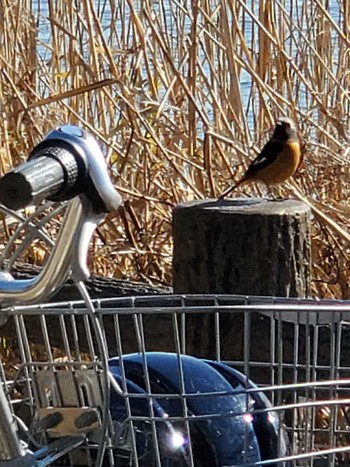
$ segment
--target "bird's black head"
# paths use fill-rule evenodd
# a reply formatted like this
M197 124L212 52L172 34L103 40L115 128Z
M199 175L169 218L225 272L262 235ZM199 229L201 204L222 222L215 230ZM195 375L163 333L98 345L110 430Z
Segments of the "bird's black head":
M274 138L279 140L281 141L285 141L289 139L297 139L297 131L294 121L287 117L281 117L281 118L277 120L275 128L273 135Z

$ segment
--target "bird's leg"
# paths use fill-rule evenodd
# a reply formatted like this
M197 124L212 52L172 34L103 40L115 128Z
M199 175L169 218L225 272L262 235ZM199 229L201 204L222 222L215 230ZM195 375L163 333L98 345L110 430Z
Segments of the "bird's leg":
M272 187L265 183L263 183L266 189L266 192L263 193L263 198L266 199L268 200L266 201L275 201L276 199L274 195L274 193Z
M267 186L269 194L270 194L270 200L279 202L284 200L285 199L283 195L279 186L271 187L273 186ZM277 191L277 195L276 197L276 193Z
M285 200L285 197L283 193L283 188L282 190L281 186L277 186L276 189L278 195L276 199L277 201L281 201Z

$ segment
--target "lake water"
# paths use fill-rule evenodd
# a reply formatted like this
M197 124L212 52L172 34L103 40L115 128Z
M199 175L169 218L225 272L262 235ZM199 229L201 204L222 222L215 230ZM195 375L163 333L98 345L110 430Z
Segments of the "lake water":
M318 20L320 11L319 3L327 3L323 0L275 0L277 15L281 15L282 8L290 12L295 22L295 27L290 27L290 35L286 37L285 47L289 52L292 60L300 60L300 43L303 39L303 35L310 37L310 26L313 26L311 18ZM129 9L125 6L125 18L113 15L111 9L114 5L123 4L128 5L123 0L115 1L100 0L95 2L95 8L105 32L105 37L111 49L121 49L121 38L118 38L118 31L123 30L124 26L129 20ZM336 70L338 57L337 53L339 36L336 26L341 28L343 19L342 2L338 0L330 0L328 9L329 19L335 23L330 27L331 32L330 36L333 58L334 69ZM164 5L166 26L169 32L176 30L176 19L174 15L174 5L182 5L184 10L191 11L191 0L184 0L178 3L173 0L169 0L163 3L159 1L148 1L155 14L161 14L161 7ZM38 14L39 22L39 40L43 43L50 42L51 26L48 19L49 13L47 0L32 0L34 11ZM245 11L240 19L244 19L244 33L246 41L251 47L256 55L258 48L254 51L258 38L257 25ZM242 69L240 76L240 90L244 105L249 113L252 84L252 76ZM259 5L259 0L248 0L243 3L255 14L258 15ZM182 20L184 35L189 34L191 22L188 15L184 14ZM50 48L42 46L38 50L44 61L50 61ZM306 111L309 103L301 96L298 104L300 108ZM137 0L133 4L137 13L142 7L143 0ZM209 64L203 56L202 66L209 76ZM218 0L213 0L210 4L214 12L215 6L223 3ZM115 17L114 24L116 33L111 34L111 17ZM82 8L80 0L72 1L78 11ZM301 82L300 95L306 95L308 91ZM57 4L61 5L65 3L57 0ZM230 9L226 8L227 14L230 15ZM171 40L176 44L176 38ZM277 16L276 20L278 24L279 19ZM165 89L160 95L164 95ZM174 58L177 53L175 49Z

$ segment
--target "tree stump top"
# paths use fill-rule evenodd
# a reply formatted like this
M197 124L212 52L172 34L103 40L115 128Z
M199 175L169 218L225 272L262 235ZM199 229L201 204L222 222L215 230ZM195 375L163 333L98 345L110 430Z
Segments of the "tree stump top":
M235 199L219 200L215 199L197 200L191 201L177 205L173 210L182 209L212 211L217 211L221 214L230 213L251 215L289 215L306 214L310 213L310 208L304 203L300 201L290 199L286 200L272 200L260 198L233 198Z

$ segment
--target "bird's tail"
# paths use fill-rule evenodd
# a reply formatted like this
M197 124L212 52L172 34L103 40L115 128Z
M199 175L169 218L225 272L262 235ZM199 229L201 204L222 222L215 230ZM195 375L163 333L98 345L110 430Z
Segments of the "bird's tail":
M249 179L244 177L235 184L227 189L220 195L218 199L221 200L223 199L229 194L233 191L240 186L244 185L248 183L249 183Z

